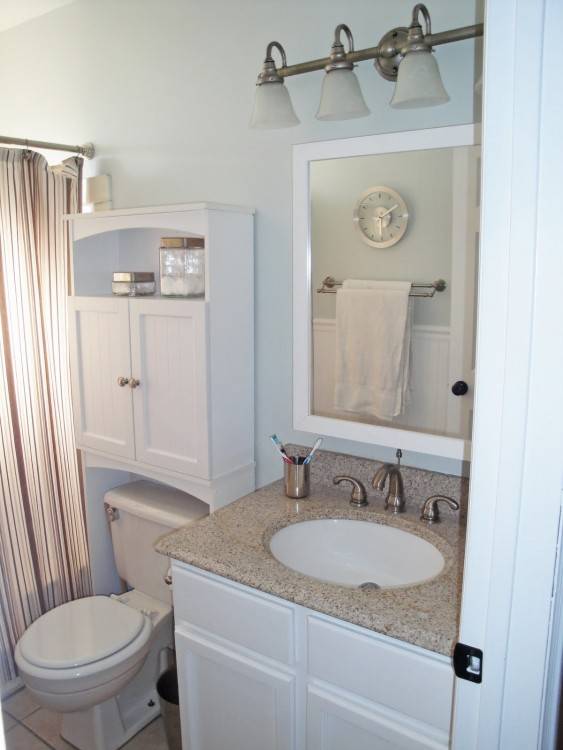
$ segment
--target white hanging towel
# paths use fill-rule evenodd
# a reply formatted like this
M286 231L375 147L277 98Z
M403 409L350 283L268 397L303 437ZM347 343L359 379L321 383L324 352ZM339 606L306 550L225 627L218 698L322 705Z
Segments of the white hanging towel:
M346 280L336 297L335 408L369 415L388 420L403 413L407 400L410 370L410 353L412 306L409 299L411 282Z

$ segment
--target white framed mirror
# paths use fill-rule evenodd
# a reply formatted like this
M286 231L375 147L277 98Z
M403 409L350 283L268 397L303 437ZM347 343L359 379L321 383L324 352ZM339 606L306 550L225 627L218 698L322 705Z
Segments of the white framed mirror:
M296 430L460 460L469 460L471 445L479 234L480 128L472 124L294 145L293 164L293 423Z

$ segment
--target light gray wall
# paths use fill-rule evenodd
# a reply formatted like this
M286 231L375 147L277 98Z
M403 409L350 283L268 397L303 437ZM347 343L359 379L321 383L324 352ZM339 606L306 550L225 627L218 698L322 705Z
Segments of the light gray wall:
M363 279L430 281L437 278L451 279L452 185L452 149L429 150L315 161L310 168L312 272L314 289L318 289L327 274L339 280L346 278ZM389 187L397 191L406 202L409 218L406 233L398 243L390 248L377 249L364 242L353 221L353 212L360 195L375 185ZM450 294L447 290L431 299L414 300L414 324L448 326L450 321ZM315 317L334 318L336 308L334 295L313 294L313 309Z
M471 40L438 48L436 53L451 100L446 106L420 110L392 110L388 105L393 86L378 76L368 62L357 68L371 117L331 124L315 121L322 72L299 77L288 84L302 124L294 129L261 132L248 129L256 78L269 40L277 39L285 44L290 63L328 54L335 25L346 21L355 33L356 48L373 46L390 27L409 24L413 0L338 0L79 0L47 15L0 34L0 86L2 93L2 134L67 142L95 141L98 157L87 171L112 174L115 207L207 200L250 205L256 207L256 434L257 478L260 485L280 476L282 470L267 438L274 430L287 440L312 442L312 437L291 431L291 147L293 143L470 122L474 120L475 45ZM434 31L475 23L476 0L434 0L430 5ZM386 457L391 453L378 447L327 439L325 447L373 457ZM440 468L440 462L410 455L406 461Z

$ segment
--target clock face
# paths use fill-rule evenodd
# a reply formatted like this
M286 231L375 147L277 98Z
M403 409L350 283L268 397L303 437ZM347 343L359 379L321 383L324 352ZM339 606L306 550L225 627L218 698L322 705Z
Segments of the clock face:
M370 188L361 195L354 211L354 221L364 241L372 247L381 248L391 247L401 240L407 228L408 220L408 213L406 203L398 193L389 187L378 186Z

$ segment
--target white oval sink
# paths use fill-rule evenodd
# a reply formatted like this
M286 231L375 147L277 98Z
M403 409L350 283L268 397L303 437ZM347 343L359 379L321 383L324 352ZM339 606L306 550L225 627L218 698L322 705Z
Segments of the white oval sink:
M321 519L297 523L283 528L274 535L270 542L270 549L274 557L288 568L322 581L354 587L370 583L385 588L410 585L431 579L441 572L445 563L443 555L435 546L422 538L397 528L370 522L342 519Z

